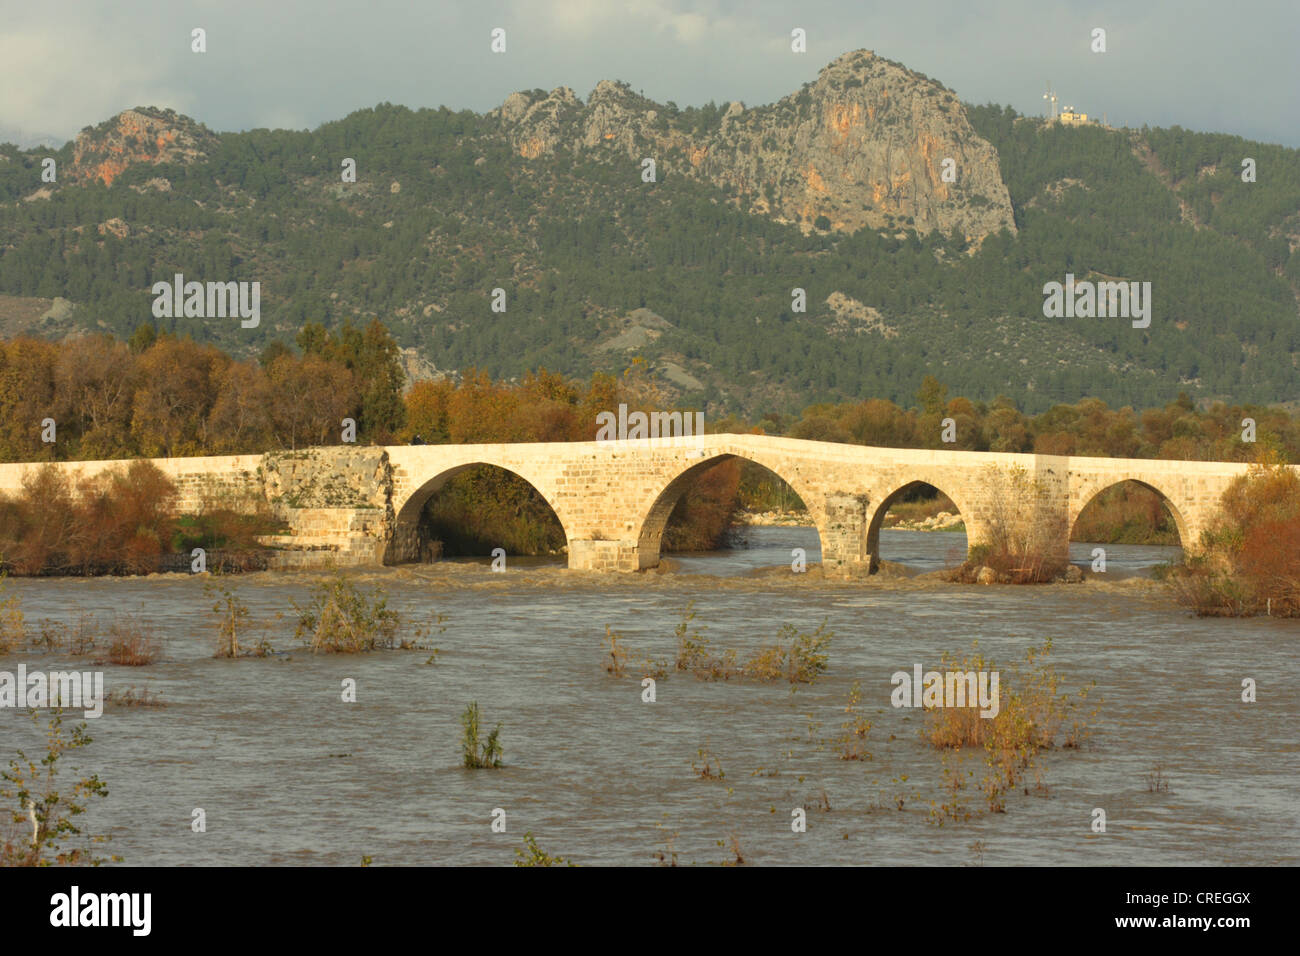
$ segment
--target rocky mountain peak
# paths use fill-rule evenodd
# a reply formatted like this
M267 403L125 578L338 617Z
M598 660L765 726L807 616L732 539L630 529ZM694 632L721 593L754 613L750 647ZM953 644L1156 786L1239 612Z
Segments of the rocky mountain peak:
M76 138L73 148L72 178L84 182L99 181L109 186L128 167L141 163L190 163L203 160L218 144L218 137L205 126L172 110L164 110L151 107L137 107L123 112L93 128L84 129Z
M804 227L850 232L859 228L958 231L973 243L1002 228L1015 229L1009 196L1001 178L996 150L974 132L957 97L943 85L865 49L844 54L822 69L815 81L771 106L749 111L732 136L702 164L704 175L761 194L753 205Z
M958 232L973 244L1000 228L1016 231L1009 196L1001 177L996 150L974 132L956 95L941 84L867 50L853 50L827 64L812 83L771 105L750 108L733 101L707 125L681 123L671 110L636 93L626 84L603 79L583 104L568 90L513 94L498 111L517 153L531 160L561 147L595 153L612 161L653 156L668 174L695 177L722 188L747 210L798 224L802 229L850 232L860 229Z
M621 101L633 95L627 85L616 81L606 79L598 82L587 100L589 106L608 100Z
M863 69L869 70L872 62L876 58L874 51L863 49L847 51L829 62L819 72L819 79L829 73L833 73Z
M512 93L501 106L487 115L499 118L519 155L530 160L553 150L560 141L562 130L577 116L583 105L571 88L559 86L548 94L541 90Z

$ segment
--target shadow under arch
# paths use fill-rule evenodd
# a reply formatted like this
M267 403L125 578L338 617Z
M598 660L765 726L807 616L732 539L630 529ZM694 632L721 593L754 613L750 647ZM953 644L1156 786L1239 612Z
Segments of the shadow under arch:
M1158 487L1143 479L1129 477L1116 479L1100 486L1082 502L1077 512L1071 516L1067 541L1073 541L1075 528L1086 509L1104 493L1114 488L1127 484L1133 484L1148 490L1156 495L1172 517L1179 540L1179 547L1186 551L1190 542L1188 527L1184 516L1171 497Z
M873 570L880 560L879 538L884 520L893 504L912 490L922 486L932 487L952 501L962 518L966 528L965 534L968 548L976 542L972 529L974 514L962 498L949 492L942 481L937 481L929 476L917 476L909 479L896 487L882 499L873 512L867 531L867 551L871 556Z
M426 541L422 540L422 519L426 504L455 477L478 468L495 469L517 478L530 488L554 515L564 533L566 550L570 542L569 523L551 499L538 488L537 484L514 468L487 459L468 461L443 470L426 480L413 490L395 514L392 542L385 551L384 564L389 565L412 562L421 560Z
M822 555L825 556L826 538L823 528L824 516L817 503L820 499L757 456L726 451L713 454L686 468L669 481L659 493L641 520L637 543L642 568L655 567L659 562L663 537L670 517L679 500L702 473L724 461L733 460L755 464L765 469L789 485L804 503L811 523L816 528Z

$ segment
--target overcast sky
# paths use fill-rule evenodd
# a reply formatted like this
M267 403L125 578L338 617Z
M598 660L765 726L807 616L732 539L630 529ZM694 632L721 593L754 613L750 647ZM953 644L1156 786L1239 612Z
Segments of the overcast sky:
M1300 3L1295 0L1004 0L997 2L918 0L524 0L308 2L297 0L80 0L0 0L0 137L51 135L60 141L132 105L172 107L220 131L270 127L308 128L380 102L486 111L517 89L571 87L584 99L599 79L622 79L653 99L685 105L740 100L750 105L772 102L815 77L821 67L845 51L864 47L941 80L966 101L1008 103L1023 113L1041 114L1049 80L1065 104L1128 126L1176 124L1300 147ZM795 26L807 30L808 53L791 53L789 36ZM190 53L190 30L206 28L208 53ZM490 53L490 30L506 29L507 53ZM1091 31L1105 28L1108 52L1091 53Z

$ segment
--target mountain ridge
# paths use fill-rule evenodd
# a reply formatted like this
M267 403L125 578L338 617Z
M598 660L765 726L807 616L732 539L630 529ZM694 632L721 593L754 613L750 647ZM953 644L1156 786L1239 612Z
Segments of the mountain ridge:
M292 340L304 322L385 321L402 347L445 374L475 366L509 378L541 365L574 377L621 369L638 356L657 369L668 394L720 412L872 395L908 401L928 372L973 397L1013 396L1031 409L1092 394L1114 403L1163 404L1185 389L1198 399L1278 401L1294 397L1296 378L1300 166L1296 150L1181 130L1068 129L997 107L961 104L946 86L863 50L838 57L804 88L767 106L659 104L614 81L601 81L584 102L569 88L517 92L486 114L377 105L308 131L213 132L189 117L149 107L123 111L56 151L0 151L0 324L50 337L104 329L126 337L142 322L252 355L273 339ZM1123 323L1064 323L1043 317L1041 287L1066 275L1154 282L1158 304L1152 330L1137 335ZM178 272L207 280L260 279L265 317L252 332L195 318L152 319L148 289ZM1232 168L1246 149L1267 173L1247 187ZM40 183L41 157L59 160L59 182ZM506 290L509 308L498 315L489 302L494 288ZM946 153L955 152L956 185L941 178ZM875 193L907 175L890 204ZM357 162L357 182L339 176L345 157ZM657 159L655 182L641 180L644 158ZM77 306L49 311L55 297Z
M935 81L864 49L843 54L823 68L814 82L772 104L750 108L733 100L719 117L716 127L692 136L673 126L671 113L615 81L600 81L585 104L569 88L561 87L537 100L529 93L515 93L487 116L500 119L519 155L530 160L564 145L574 152L612 146L631 159L667 155L681 172L751 199L743 204L747 211L799 224L804 233L812 230L819 216L827 216L829 231L851 232L859 228L884 229L902 220L922 232L959 230L972 245L1002 228L1016 231L1010 200L998 170L996 150L973 131L955 94ZM945 182L943 160L952 160L952 182Z

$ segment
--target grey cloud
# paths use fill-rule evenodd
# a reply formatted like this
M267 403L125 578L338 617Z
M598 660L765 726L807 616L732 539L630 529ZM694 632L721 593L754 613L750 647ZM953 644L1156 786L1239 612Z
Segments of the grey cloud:
M1182 0L1064 2L1060 0L1010 0L992 5L914 0L907 3L824 0L794 3L663 0L499 0L475 3L240 1L181 5L170 0L98 5L49 0L42 4L8 4L0 47L0 128L66 136L134 105L172 106L221 131L274 125L313 126L381 101L485 111L516 90L567 85L583 96L601 79L621 79L656 99L685 105L736 99L752 104L774 101L814 78L821 66L848 49L866 47L942 81L967 101L1008 103L1025 113L1041 113L1043 88L1050 80L1065 103L1125 125L1180 125L1300 146L1294 42L1300 34L1300 7L1291 0L1242 0L1229 6ZM197 25L208 30L208 54L189 53L189 31ZM489 32L495 25L507 28L508 53L489 53ZM806 56L789 52L789 32L798 25L809 34ZM1089 52L1090 30L1107 29L1108 53Z

